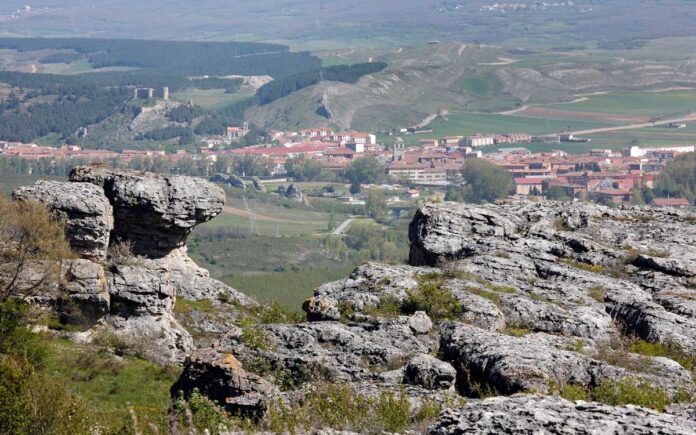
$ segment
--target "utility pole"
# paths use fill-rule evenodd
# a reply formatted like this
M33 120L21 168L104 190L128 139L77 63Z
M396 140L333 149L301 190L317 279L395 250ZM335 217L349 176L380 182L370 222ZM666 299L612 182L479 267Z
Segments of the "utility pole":
M247 198L243 195L243 202L247 213L249 224L249 230L250 234L255 234L258 236L260 235L259 232L256 221L255 217L255 213L251 209L248 204Z

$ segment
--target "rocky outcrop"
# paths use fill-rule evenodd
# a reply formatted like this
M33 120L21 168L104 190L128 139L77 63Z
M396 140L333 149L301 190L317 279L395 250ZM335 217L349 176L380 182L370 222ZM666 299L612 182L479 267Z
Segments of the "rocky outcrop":
M304 194L298 185L294 184L287 185L282 183L279 187L278 185L277 193L282 196L292 201L300 203L308 203L308 201Z
M211 182L219 184L227 185L245 190L253 190L264 193L268 192L266 188L258 177L253 177L248 181L234 174L229 175L221 174L216 174L210 177Z
M106 258L111 232L114 226L112 208L107 198L99 187L87 184L65 183L49 181L39 181L32 186L20 187L14 191L13 196L15 200L34 200L46 205L51 211L53 216L57 219L65 221L67 236L73 250L82 257L98 261Z
M507 433L553 434L557 433L582 435L601 434L611 435L630 434L689 434L696 433L696 423L691 419L652 411L632 406L614 407L597 403L573 402L556 397L519 396L517 397L498 397L470 403L459 409L445 411L429 431L430 435L461 434L466 433L488 435Z
M263 416L269 404L279 392L275 386L262 378L243 369L241 363L231 354L218 353L215 349L195 352L186 361L183 373L171 389L172 397L175 401L181 395L187 398L196 390L218 403L232 415L257 419Z
M197 266L186 254L185 242L188 235L195 226L211 219L221 212L225 199L223 190L206 181L187 177L163 176L132 171L123 171L96 166L75 168L68 183L38 181L34 186L18 188L13 195L18 200L36 200L46 205L55 217L66 221L67 236L74 250L83 259L63 261L57 288L50 288L42 295L31 295L34 299L59 310L62 318L70 322L94 326L94 336L104 333L112 334L142 355L162 363L181 362L193 349L192 337L173 317L173 309L177 296L193 299L206 299L253 307L256 302L224 284L210 278L207 271Z
M211 219L221 213L225 200L225 195L222 189L204 180L189 177L173 176L163 176L155 174L116 170L100 167L78 167L71 172L70 181L77 183L90 183L102 188L104 193L113 207L115 224L113 235L116 240L131 242L134 254L150 257L163 257L175 249L185 246L186 239L194 227Z
M303 306L308 322L297 324L250 325L233 329L213 346L215 353L235 355L246 369L278 385L310 390L315 382L349 383L358 391L375 397L381 391L405 391L411 404L433 399L447 409L431 429L431 433L599 433L670 433L693 433L693 423L682 418L635 407L615 407L594 403L570 402L556 396L573 387L588 397L600 398L597 392L626 385L650 386L666 401L686 399L696 393L688 358L696 352L696 307L693 303L694 254L688 248L696 242L695 216L683 211L666 211L640 207L610 208L587 204L526 203L480 206L428 203L418 211L410 227L410 265L364 264L345 279L319 286ZM639 355L630 351L637 337L653 343L662 357ZM691 416L692 404L669 407L674 414ZM468 406L454 405L449 394L467 397ZM488 394L511 396L482 401L478 399ZM516 395L530 392L545 394L549 397Z
M420 354L409 360L404 369L404 383L423 386L425 388L434 390L437 389L449 389L453 388L456 376L456 371L452 365L427 354Z
M618 332L614 324L619 323L626 333L650 341L677 344L691 354L696 351L696 319L692 299L693 276L696 272L696 255L690 247L696 242L696 228L693 224L693 212L624 206L616 209L591 204L527 203L492 206L468 206L448 204L427 204L418 211L410 227L411 248L410 261L412 265L443 265L479 277L499 287L514 288L516 295L501 295L499 304L508 323L516 323L538 331L603 340Z

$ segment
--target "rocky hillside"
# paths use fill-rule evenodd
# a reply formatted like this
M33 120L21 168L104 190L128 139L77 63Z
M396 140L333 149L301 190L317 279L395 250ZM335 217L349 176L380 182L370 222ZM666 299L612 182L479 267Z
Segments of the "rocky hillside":
M58 297L74 302L93 324L87 333L75 333L74 339L93 340L106 330L135 347L147 342L145 357L164 362L184 361L182 375L171 389L173 400L210 398L235 418L244 417L241 429L304 432L328 428L360 432L499 433L652 433L675 434L696 433L696 303L696 213L640 207L609 208L590 204L532 203L480 206L449 203L424 205L416 214L410 228L410 265L363 264L346 279L320 286L303 307L307 318L296 318L262 306L211 278L186 257L185 241L192 228L221 212L224 194L203 180L77 167L68 183L41 182L14 192L17 200L36 199L48 205L56 216L65 219L72 246L83 258L63 262L59 296L36 295L37 302L58 307ZM173 313L175 297L207 301L205 308Z
M378 396L383 390L406 394L414 410L432 399L446 409L429 429L431 433L530 433L594 433L599 424L608 433L694 433L694 386L693 374L696 346L695 290L696 258L691 247L696 241L696 215L687 212L634 208L613 209L589 204L520 204L479 207L449 203L427 205L418 212L410 226L411 252L409 266L365 264L346 279L321 286L305 304L308 323L235 326L210 349L200 350L187 360L183 375L172 390L190 394L195 387L231 412L260 417L277 403L297 401L298 394L324 382L348 384L362 394ZM620 406L630 402L668 412L661 414L642 408Z

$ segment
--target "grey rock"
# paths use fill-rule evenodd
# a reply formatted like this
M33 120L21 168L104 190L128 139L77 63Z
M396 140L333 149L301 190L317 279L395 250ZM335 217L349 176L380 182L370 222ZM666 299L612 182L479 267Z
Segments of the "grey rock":
M114 223L112 208L102 189L94 185L81 183L67 183L48 181L37 181L33 186L21 187L14 191L13 196L15 200L34 200L46 205L54 217L66 221L66 234L73 250L85 258L99 261L106 257L110 236Z
M282 184L277 188L277 193L284 197L296 202L303 203L308 203L307 199L300 188L300 187L295 184L285 185L287 184Z
M420 354L410 359L404 369L404 383L423 386L425 388L434 390L441 389L447 390L453 388L457 372L452 365L427 354Z
M273 324L256 326L254 336L264 337L265 345L260 348L247 344L241 335L241 331L234 331L220 341L216 348L223 352L234 354L246 365L261 361L265 364L270 364L276 369L291 373L295 379L314 380L328 379L336 381L354 382L380 379L379 373L388 370L403 367L412 355L432 352L437 348L437 339L429 335L415 334L409 325L409 317L401 316L393 319L376 319L372 322L346 324L338 322L327 321L290 325Z
M516 397L498 397L470 403L459 409L446 411L441 414L438 420L429 430L431 435L458 434L482 434L496 435L501 433L524 434L622 435L635 434L696 434L696 424L692 419L666 414L662 414L646 409L633 406L614 407L597 403L573 402L557 397L518 396Z
M113 234L117 240L132 242L134 254L160 258L175 249L184 246L188 235L196 225L210 220L221 212L225 201L225 195L223 190L207 181L191 177L171 176L164 176L133 171L117 170L99 167L77 167L71 173L70 178L72 182L90 183L101 187L114 208L115 226Z
M551 385L571 384L591 388L606 380L616 380L622 378L641 378L658 385L675 394L681 389L694 390L694 386L688 375L684 376L684 370L660 370L658 375L646 372L637 372L615 366L569 349L561 349L551 346L549 342L539 338L540 334L522 337L516 337L484 331L471 325L452 322L443 326L440 351L445 359L461 370L460 380L465 389L473 389L478 384L486 385L504 394L512 394L524 391L548 392Z
M88 260L79 259L77 260L64 260L61 265L61 299L59 299L61 316L70 323L87 324L93 324L110 312L110 295L103 266Z
M416 312L408 318L408 324L414 334L427 334L431 331L433 327L433 323L426 313L422 311Z
M225 354L211 349L196 352L187 359L181 376L171 388L172 398L176 400L181 392L187 399L196 388L201 393L219 404L232 415L237 415L250 418L259 419L264 415L270 400L279 393L277 388L262 378L245 370L240 362L231 354Z

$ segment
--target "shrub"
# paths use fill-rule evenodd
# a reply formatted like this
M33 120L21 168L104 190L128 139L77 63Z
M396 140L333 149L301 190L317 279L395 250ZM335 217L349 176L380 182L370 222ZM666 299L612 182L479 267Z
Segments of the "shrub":
M605 270L602 265L596 265L585 263L580 262L568 259L562 259L559 261L571 267L582 270L598 274L603 274Z
M635 378L625 378L618 380L605 380L592 390L593 399L602 403L608 404L613 406L630 404L655 409L662 412L666 406L672 403L668 393L664 389L654 386L647 381Z
M218 434L226 432L235 426L224 410L211 400L201 394L198 389L194 389L188 400L184 399L182 393L173 406L173 413L177 419L177 429L182 433L189 433L195 430L204 433ZM182 430L185 428L189 430Z
M605 302L606 293L606 289L602 286L596 286L591 288L590 288L588 292L590 297L601 303Z
M415 313L417 311L425 311L431 319L436 320L454 319L462 313L463 309L460 302L454 297L450 291L442 287L441 283L421 279L417 289L409 291L407 297L402 304L402 311L409 314Z
M675 343L670 343L664 344L657 342L650 342L643 340L636 340L629 345L628 350L631 352L650 357L667 357L677 362L687 369L692 370L696 367L696 355L690 355L679 345Z

